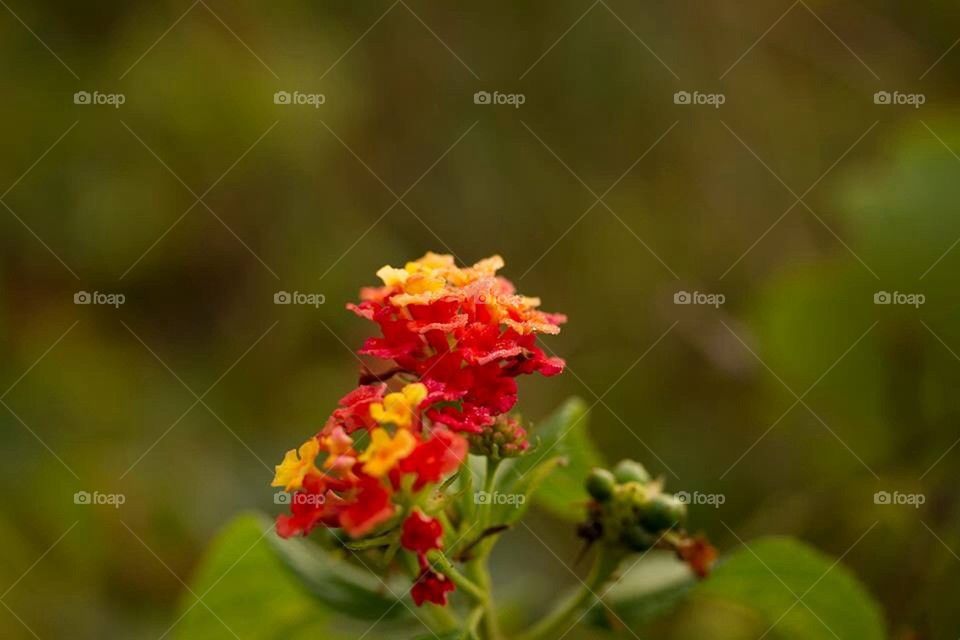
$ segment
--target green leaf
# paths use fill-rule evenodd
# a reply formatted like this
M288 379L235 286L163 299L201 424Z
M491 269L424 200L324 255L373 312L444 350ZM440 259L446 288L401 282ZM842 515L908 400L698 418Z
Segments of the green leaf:
M390 585L371 570L354 566L303 538L283 539L271 533L266 538L282 562L299 580L309 593L336 612L357 618L373 620L387 620L408 615L409 611L398 599L406 594L408 586L398 584Z
M754 541L735 552L719 565L710 577L691 591L692 605L698 600L718 600L748 608L760 618L765 631L772 628L769 637L793 640L884 640L885 630L881 612L866 590L850 571L829 557L796 540L780 537L770 537Z
M236 635L245 638L267 638L282 637L286 640L325 638L332 640L352 637L349 633L337 634L332 631L334 615L345 614L359 618L387 620L408 614L407 608L390 596L378 592L370 580L379 585L375 577L363 575L362 571L315 549L303 540L281 540L272 530L272 523L260 514L249 513L238 516L217 536L205 554L183 599L178 617L182 616L171 635L185 640L234 639ZM344 627L342 619L336 626Z
M522 476L516 476L510 484L504 485L499 490L505 494L517 496L521 495L526 498L521 502L517 501L512 504L508 503L494 505L492 524L512 524L518 521L528 510L531 502L528 498L536 495L537 490L546 478L551 475L556 468L565 464L565 459L561 456L556 456L539 463Z
M688 569L668 553L653 553L638 562L635 555L626 559L624 575L603 594L604 603L593 606L585 620L594 626L617 630L627 626L635 633L641 633L652 622L676 609L676 617L693 637L705 637L720 624L728 632L725 638L755 638L761 635L772 640L881 640L886 637L881 611L859 581L844 567L829 557L796 540L780 537L769 537L754 541L725 558L707 580L697 583Z
M558 517L573 521L583 520L584 506L588 498L582 483L592 467L602 465L602 460L586 431L588 407L580 398L572 397L539 425L535 425L531 433L533 440L538 443L534 450L522 457L509 461L501 472L498 490L507 493L532 491L546 478L546 473L524 488L524 481L529 474L540 475L534 470L544 465L550 473L540 489L532 495L535 502ZM556 462L557 457L564 459L562 465Z
M170 635L185 640L204 640L235 639L235 635L246 638L284 637L288 640L304 640L323 636L330 614L299 585L295 577L287 571L266 542L264 521L256 514L245 514L236 518L216 537L202 560L181 603L178 620Z
M603 604L596 605L590 611L589 621L596 626L613 629L627 627L637 629L665 614L681 603L696 583L693 573L670 552L654 552L640 559L635 555L629 556L621 566L622 576L603 593Z

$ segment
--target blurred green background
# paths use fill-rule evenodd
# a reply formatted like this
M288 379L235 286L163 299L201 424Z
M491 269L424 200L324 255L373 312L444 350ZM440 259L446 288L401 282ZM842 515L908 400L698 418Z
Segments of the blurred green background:
M948 2L470 2L28 2L5 0L0 13L1 153L0 160L0 366L3 514L0 524L0 636L150 638L166 632L207 541L239 509L277 510L269 484L272 464L323 422L359 366L351 352L373 329L342 308L384 263L399 264L428 250L453 253L466 263L500 252L518 289L569 315L569 325L547 345L570 363L561 378L523 380L520 410L534 421L572 393L591 404L591 432L609 459L631 456L666 475L671 489L724 494L723 506L693 508L692 521L726 551L762 534L794 534L848 564L882 603L894 637L953 638L960 625L960 513L957 503L960 332L957 289L960 176L959 12ZM501 598L541 609L573 577L553 553L572 564L578 548L570 527L541 514L502 544L494 569ZM753 637L701 612L664 621L661 637L694 637L698 614L717 637ZM322 307L273 304L280 290L324 294ZM677 291L723 293L723 306L675 305ZM874 504L876 491L924 494L923 507ZM73 304L77 291L124 294L122 307ZM122 507L74 504L77 491L124 494ZM524 94L523 106L474 104L477 91ZM676 91L724 94L723 106L675 104ZM873 304L879 291L924 294L923 306ZM276 91L324 94L323 105L274 104ZM924 95L922 107L874 103L876 91ZM73 103L77 91L124 95L122 106Z

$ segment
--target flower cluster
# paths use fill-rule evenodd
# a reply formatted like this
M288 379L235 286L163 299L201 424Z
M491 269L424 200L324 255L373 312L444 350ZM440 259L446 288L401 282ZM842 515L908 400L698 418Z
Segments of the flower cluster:
M517 399L516 376L537 372L548 377L560 373L564 367L563 359L547 356L536 344L536 333L557 334L565 316L539 311L539 299L517 295L512 284L495 273L504 265L499 255L483 260L468 268L456 267L452 256L429 253L418 260L407 263L403 268L383 267L378 273L384 286L362 290L360 304L347 306L360 316L373 321L379 326L383 336L368 339L359 353L394 362L399 370L410 374L447 401L446 405L428 410L429 418L457 432L480 433L513 408Z
M535 343L537 333L556 334L565 317L538 311L539 300L516 295L510 282L495 274L504 262L496 256L468 268L456 268L452 257L430 253L400 269L387 266L377 272L384 285L361 291L361 303L347 307L378 324L383 336L368 339L358 353L394 362L389 374L363 376L360 385L342 398L320 431L296 449L288 451L276 470L273 485L291 494L290 513L277 517L277 531L280 536L308 535L317 526L340 529L350 538L393 535L399 547L416 556L419 572L410 593L417 605L427 602L444 605L454 585L450 578L431 567L426 554L444 547L444 520L427 515L443 509L433 497L437 487L465 461L471 441L487 455L516 456L527 449L525 430L506 414L516 403L518 375L536 372L550 376L563 371L563 360L547 356Z
M295 493L291 502L291 514L278 516L277 529L280 536L305 535L318 525L343 529L352 538L362 537L393 517L397 510L391 495L400 490L418 492L428 485L435 484L457 468L466 457L468 445L464 438L444 428L428 430L424 425L422 407L430 405L431 395L423 383L409 383L398 392L386 393L387 384L362 385L343 398L320 433L309 439L296 450L289 450L277 468L273 485Z

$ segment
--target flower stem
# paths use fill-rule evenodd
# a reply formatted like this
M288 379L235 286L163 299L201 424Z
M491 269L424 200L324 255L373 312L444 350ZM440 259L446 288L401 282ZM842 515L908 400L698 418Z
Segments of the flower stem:
M585 608L597 597L597 591L612 575L620 563L621 556L601 547L595 559L589 574L582 587L562 602L545 617L519 636L517 640L532 640L551 639L563 636L568 631L579 622Z
M469 595L480 605L485 605L488 599L487 593L472 581L457 570L449 560L442 552L434 550L428 553L428 559L438 567L442 573L448 577L456 586Z
M431 626L434 630L440 633L450 632L462 627L462 622L452 613L447 606L440 606L430 603L426 603L423 609L424 613L430 618L433 623Z
M491 585L491 580L486 560L489 549L489 545L484 545L484 549L467 565L468 574L487 595L483 608L482 621L482 637L488 640L497 640L501 637L495 610Z
M481 506L478 521L481 526L481 530L485 529L489 524L490 517L493 507L493 495L496 485L496 474L500 464L500 460L487 457L486 471L483 488L483 492L486 497L486 501Z
M486 474L484 485L484 491L491 493L493 492L495 485L495 479L497 470L502 460L487 457Z
M396 531L379 536L363 540L345 542L344 545L348 549L356 551L379 547L387 547L397 538Z
M425 603L422 609L424 615L429 623L428 626L436 633L445 633L456 629L461 628L461 620L452 612L448 606L438 606L431 603ZM406 565L406 568L415 581L419 573L419 568L414 557L406 553L401 553L401 562Z
M477 631L477 627L484 614L484 609L481 605L471 610L465 621L462 639L467 640L474 638L478 638Z
M496 541L495 537L481 541L476 547L476 556L467 566L469 574L473 579L487 595L482 621L482 635L488 640L496 640L501 637L493 599L492 582L487 564L487 559ZM493 495L496 485L496 476L501 460L488 457L486 463L486 472L484 480L483 489L487 499L480 507L477 519L482 531L489 525L493 508Z

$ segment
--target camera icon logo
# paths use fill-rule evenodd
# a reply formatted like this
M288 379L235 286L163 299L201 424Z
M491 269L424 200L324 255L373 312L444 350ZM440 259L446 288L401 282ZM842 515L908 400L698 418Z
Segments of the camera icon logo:
M90 293L85 291L79 291L74 294L73 300L75 304L82 305L89 305L92 301L92 297Z
M92 98L90 93L86 91L79 91L73 94L73 98L74 104L82 105L86 105L91 104Z
M879 291L874 294L874 304L883 305L888 305L892 303L892 297L890 293L886 291Z
M74 494L73 499L74 504L81 505L87 505L91 504L91 494L86 491L79 491Z
M890 493L886 491L879 491L874 494L874 503L878 505L888 505L892 503L892 497Z
M274 494L274 504L281 505L289 505L291 502L291 494L283 491L279 491Z
M290 293L285 291L279 291L274 294L274 304L283 305L288 305L292 303L292 297Z
M886 91L878 91L874 93L873 99L875 104L882 105L887 105L891 104L892 98L891 94Z
M674 299L674 304L684 305L688 305L692 303L692 297L690 293L685 291L679 291L674 294L673 301Z
M473 99L475 104L484 105L491 104L492 101L492 97L490 93L486 91L479 91L474 93Z
M679 493L674 494L677 500L682 504L691 504L691 496L689 492L683 491L677 492Z
M674 103L680 105L686 105L691 104L692 98L690 93L686 91L679 91L673 94L673 99Z
M488 492L484 491L480 491L475 494L474 502L479 505L490 504L492 503L492 494Z
M291 94L286 91L278 91L274 93L273 100L274 104L282 105L286 105L291 104L292 100Z

